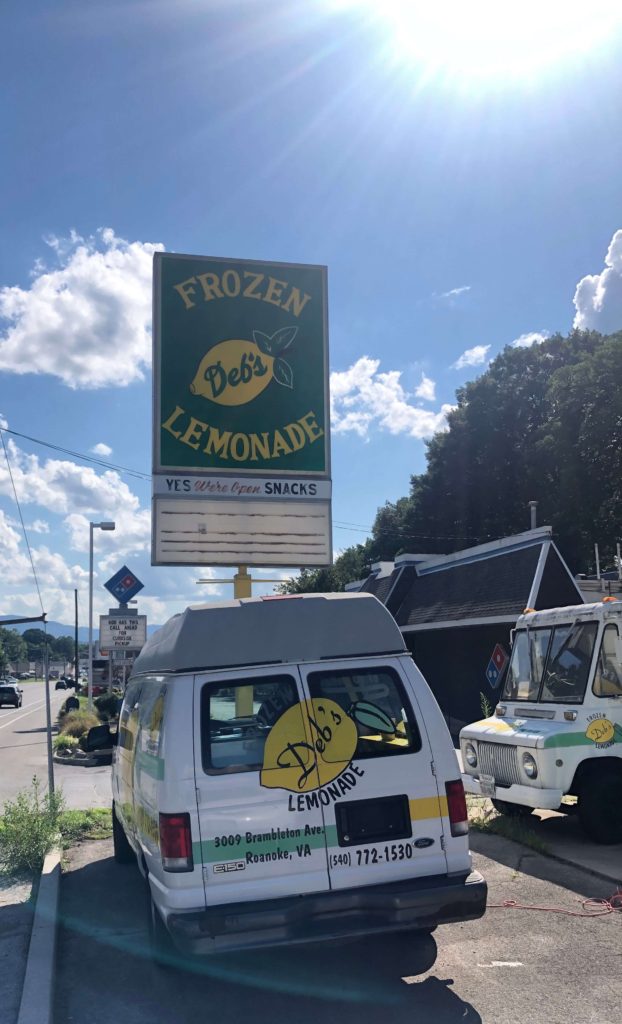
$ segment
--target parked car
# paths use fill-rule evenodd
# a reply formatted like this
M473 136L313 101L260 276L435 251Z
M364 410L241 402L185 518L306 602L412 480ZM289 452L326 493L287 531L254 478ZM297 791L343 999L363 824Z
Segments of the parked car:
M0 706L5 705L9 705L18 708L22 706L22 692L17 686L12 683L0 680Z
M477 919L485 913L487 889L483 876L472 870L465 797L455 750L438 704L413 661L393 617L374 596L363 594L310 594L277 600L258 599L186 609L148 639L135 663L122 706L118 734L121 739L112 768L114 853L117 863L135 862L148 881L151 896L148 920L154 957L165 961L171 937L180 950L200 954L313 939L336 939L382 932L431 932L438 924ZM107 725L89 731L86 749L104 749L117 739Z
M18 679L22 681L31 679L31 675L34 676L34 673L26 672L22 672L18 674Z

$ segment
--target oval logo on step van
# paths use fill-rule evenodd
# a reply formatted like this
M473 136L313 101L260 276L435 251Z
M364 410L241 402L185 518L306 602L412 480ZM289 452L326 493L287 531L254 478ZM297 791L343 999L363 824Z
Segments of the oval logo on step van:
M421 849L429 847L434 844L435 840L429 837L422 837L414 841L414 847Z

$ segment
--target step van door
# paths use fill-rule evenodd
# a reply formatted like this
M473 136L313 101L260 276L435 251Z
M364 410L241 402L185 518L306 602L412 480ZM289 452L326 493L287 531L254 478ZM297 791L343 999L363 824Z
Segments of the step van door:
M207 905L275 898L329 890L329 882L322 812L319 804L299 809L294 799L301 779L314 782L317 776L299 672L292 666L195 675L194 715L196 786L201 841L194 848L195 858L202 862Z
M446 797L439 794L429 739L411 684L398 658L333 663L306 664L301 671L317 764L319 787L316 795L324 817L331 889L339 889L397 881L404 878L447 874L443 815L446 811Z

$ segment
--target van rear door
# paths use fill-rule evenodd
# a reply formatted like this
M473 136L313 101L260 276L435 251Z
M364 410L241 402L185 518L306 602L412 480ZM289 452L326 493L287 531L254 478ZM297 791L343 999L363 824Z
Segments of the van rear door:
M324 818L331 888L338 889L396 881L403 878L447 874L447 863L444 850L443 813L447 814L445 793L439 795L430 744L413 688L400 658L309 664L301 669L318 763L321 787L318 795Z
M300 811L292 795L306 785L317 789L319 784L299 674L292 666L195 675L194 713L196 784L200 831L200 849L195 849L195 859L201 859L207 905L276 898L328 890L329 882L322 812L319 802Z

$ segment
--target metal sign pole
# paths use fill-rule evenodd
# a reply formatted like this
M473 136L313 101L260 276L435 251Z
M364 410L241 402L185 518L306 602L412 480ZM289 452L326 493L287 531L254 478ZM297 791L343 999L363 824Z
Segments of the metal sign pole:
M55 790L54 781L52 738L51 704L50 700L49 681L49 650L46 636L45 653L45 693L46 715L47 751L48 781L48 786L49 794L53 795Z

